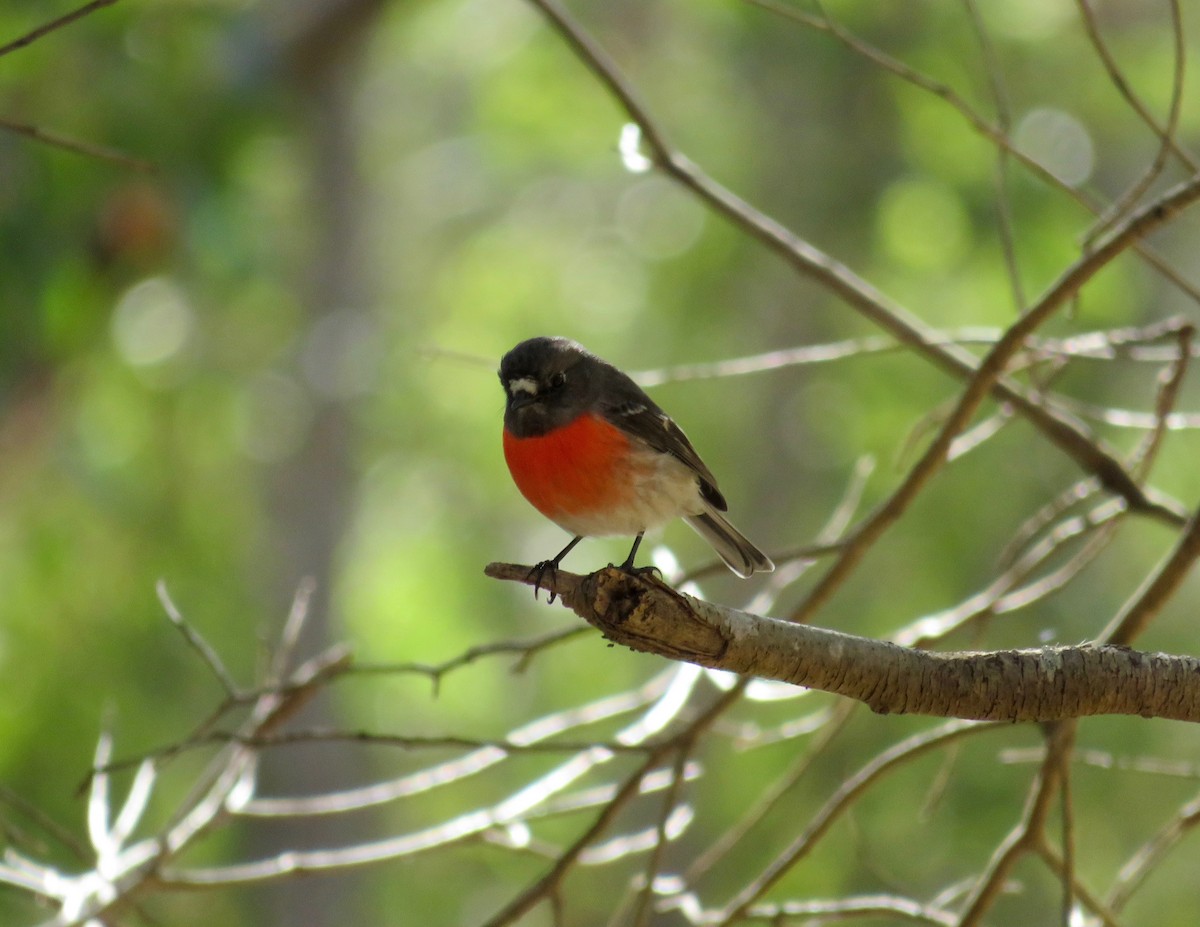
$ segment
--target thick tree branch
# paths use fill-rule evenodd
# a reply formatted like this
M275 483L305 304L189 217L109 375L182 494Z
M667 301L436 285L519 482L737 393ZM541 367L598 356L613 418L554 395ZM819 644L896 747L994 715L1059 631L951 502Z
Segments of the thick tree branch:
M632 576L612 567L584 576L561 571L541 584L610 640L630 648L696 664L816 688L862 701L878 713L907 713L980 720L1049 721L1103 714L1125 714L1200 722L1200 658L1137 651L1121 646L1097 645L997 651L936 653L760 616L691 598L645 576ZM484 570L489 577L533 584L528 566L493 562Z

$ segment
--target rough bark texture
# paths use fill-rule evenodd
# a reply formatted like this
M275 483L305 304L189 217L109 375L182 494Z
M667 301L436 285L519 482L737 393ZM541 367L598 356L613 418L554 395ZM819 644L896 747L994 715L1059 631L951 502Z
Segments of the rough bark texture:
M1123 714L1200 721L1200 658L1135 651L1123 646L1091 645L1001 651L936 653L751 614L687 597L650 576L632 576L612 567L584 576L562 572L544 578L542 586L615 643L678 660L824 690L862 701L878 713L910 713L981 720L1050 721L1100 714ZM529 582L530 567L493 563L485 571L493 578Z

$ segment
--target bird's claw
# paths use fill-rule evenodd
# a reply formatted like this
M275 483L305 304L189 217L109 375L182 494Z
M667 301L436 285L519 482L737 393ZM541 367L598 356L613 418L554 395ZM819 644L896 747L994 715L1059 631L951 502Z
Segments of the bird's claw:
M665 582L665 578L663 572L658 567L651 565L636 567L629 562L626 562L619 565L611 564L609 566L620 570L628 575L639 578L649 574L661 582Z
M551 583L555 582L558 566L557 560L544 560L533 566L526 576L526 581L533 580L534 596L536 601L544 579L548 573L551 578ZM555 600L557 594L553 589L547 589L549 595L547 604L552 604Z
M558 596L554 590L542 584L549 576L551 585L555 584L558 567L558 559L543 560L531 567L526 576L526 582L532 581L536 601L539 590L545 588L548 593L548 604L552 604ZM636 567L628 560L619 565L610 563L608 567L618 569L630 576L638 578L649 575L661 583L665 584L665 578L662 572L658 567L651 565Z

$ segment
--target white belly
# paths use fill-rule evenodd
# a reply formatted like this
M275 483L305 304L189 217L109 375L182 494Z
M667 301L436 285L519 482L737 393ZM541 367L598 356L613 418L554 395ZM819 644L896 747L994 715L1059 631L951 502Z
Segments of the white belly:
M559 515L554 521L571 534L586 536L628 536L655 529L677 518L703 512L708 507L700 495L697 475L675 457L650 451L644 451L638 454L630 470L630 492L623 505L608 510Z

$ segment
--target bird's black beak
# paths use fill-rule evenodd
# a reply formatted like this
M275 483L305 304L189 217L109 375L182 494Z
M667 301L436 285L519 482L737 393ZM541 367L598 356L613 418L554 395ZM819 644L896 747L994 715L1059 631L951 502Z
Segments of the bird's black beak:
M534 394L525 392L518 392L509 395L508 404L509 409L515 411L530 405L536 401L538 397Z

